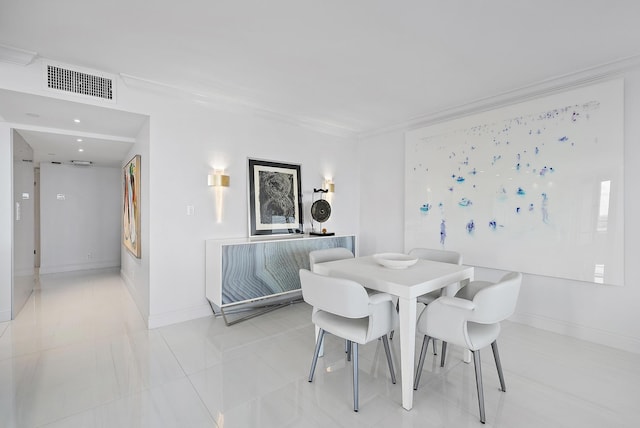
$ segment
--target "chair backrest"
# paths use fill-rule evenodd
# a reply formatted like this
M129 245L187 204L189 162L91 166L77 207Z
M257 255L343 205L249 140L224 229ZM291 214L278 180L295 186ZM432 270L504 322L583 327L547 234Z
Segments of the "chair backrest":
M354 255L351 251L346 248L340 247L335 248L331 248L311 251L309 254L310 269L313 273L314 269L314 265L317 263L330 262L328 261L340 260L354 257Z
M299 273L304 301L317 309L345 317L350 318L362 318L369 316L369 297L364 287L357 282L345 279L316 274L306 269L300 269Z
M408 254L412 256L417 258L441 262L462 265L462 256L459 252L445 250L422 248L413 248Z
M477 291L473 298L473 302L475 306L473 318L470 321L481 323L494 323L502 321L512 315L515 311L522 279L522 274L517 272L510 272L502 277L497 283L489 284Z

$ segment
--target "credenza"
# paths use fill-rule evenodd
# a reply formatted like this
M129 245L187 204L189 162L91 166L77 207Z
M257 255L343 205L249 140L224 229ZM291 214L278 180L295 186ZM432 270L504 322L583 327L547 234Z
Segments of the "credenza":
M355 235L315 236L303 235L298 237L261 240L250 240L246 238L219 240L214 239L206 240L206 297L212 305L213 310L225 314L225 309L260 305L275 301L292 300L300 297L299 269L304 268L309 269L309 252L318 249L341 247L347 248L355 254L356 239Z

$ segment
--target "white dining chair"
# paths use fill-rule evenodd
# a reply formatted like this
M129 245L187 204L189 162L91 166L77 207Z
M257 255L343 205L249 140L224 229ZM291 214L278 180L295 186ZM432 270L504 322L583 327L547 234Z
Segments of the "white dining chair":
M500 322L513 314L516 308L522 277L520 273L512 272L503 276L501 280L495 283L483 281L473 281L458 291L454 297L443 296L430 303L423 312L418 320L417 329L424 337L414 382L414 390L418 388L429 340L436 337L443 341L441 361L441 367L444 367L447 347L447 343L459 345L473 352L480 417L480 422L485 423L485 414L480 355L480 350L491 344L502 391L506 391L503 373L498 351L497 340L500 333Z
M462 263L462 255L458 252L446 250L422 248L414 248L407 253L411 256L422 259L440 262L461 265ZM442 295L442 290L437 290L417 297L418 302L427 305ZM458 290L454 290L454 292L449 294L453 295ZM458 284L454 284L455 287Z
M359 411L358 360L358 345L363 345L378 339L382 338L392 382L397 383L388 340L388 333L398 326L398 317L390 295L385 293L380 293L369 295L361 284L347 279L319 275L302 268L299 272L302 289L303 299L313 307L312 321L320 330L316 344L308 380L312 382L321 346L326 332L342 338L351 343L353 365L353 385L354 411Z
M332 261L345 259L354 257L354 255L349 249L342 247L337 247L335 248L330 248L311 251L309 254L310 271L314 272L314 267L316 263L320 263Z
M309 253L310 271L315 272L315 264L345 259L353 258L354 254L349 249L341 247L314 250ZM345 341L345 353L348 353L349 360L351 355L350 350L350 345L348 341ZM315 336L317 341L319 333L319 328L316 326ZM323 356L323 347L320 348L320 356Z
M446 250L423 248L415 248L409 251L408 255L421 259L460 265L462 264L462 255L458 252ZM442 295L452 294L453 296L459 287L459 283L455 283L444 288L437 290L418 296L417 299L418 303L422 303L426 306ZM435 340L432 341L433 350L433 354L437 355L437 348Z

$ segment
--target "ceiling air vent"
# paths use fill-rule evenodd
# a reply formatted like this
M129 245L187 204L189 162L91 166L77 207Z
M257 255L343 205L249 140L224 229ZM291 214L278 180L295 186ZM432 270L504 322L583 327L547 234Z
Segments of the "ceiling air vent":
M47 88L66 92L110 101L114 101L115 95L114 79L103 75L94 74L53 64L46 64L46 72Z

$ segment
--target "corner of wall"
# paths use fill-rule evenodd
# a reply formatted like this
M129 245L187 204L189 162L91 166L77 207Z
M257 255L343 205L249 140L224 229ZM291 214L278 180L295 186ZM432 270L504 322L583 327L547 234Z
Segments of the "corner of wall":
M13 263L12 258L13 210L13 190L12 175L13 165L12 142L11 128L3 124L0 124L0 215L0 321L9 321L11 317L12 285L13 278L12 267Z
M122 279L126 287L133 299L147 327L150 328L149 323L149 316L148 309L143 305L144 297L140 295L136 289L135 284L131 278L127 274L124 269L121 268L120 273Z
M148 328L151 329L157 328L168 325L174 324L199 318L207 317L212 315L211 307L207 304L204 304L199 306L187 308L182 310L172 311L164 313L150 315L148 318Z

